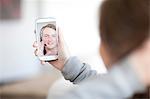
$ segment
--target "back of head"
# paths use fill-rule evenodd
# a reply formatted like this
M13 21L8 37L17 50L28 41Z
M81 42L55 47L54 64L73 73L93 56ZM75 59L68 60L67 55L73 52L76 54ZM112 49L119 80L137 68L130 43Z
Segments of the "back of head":
M101 8L100 19L100 25L99 30L100 28L100 33L103 45L105 45L106 48L114 62L118 61L123 58L136 49L140 47L141 47L145 40L149 37L150 23L149 17L150 11L150 0L104 0L104 1ZM137 99L138 98L145 99L149 98L149 91L146 92L148 93L142 94L138 94L133 98Z
M102 41L102 43L104 43L110 55L117 61L124 57L134 50L142 45L144 41L148 38L149 34L149 27L150 29L149 22L149 4L150 4L149 0L104 0L104 1L101 7L100 18L100 25L99 30L100 28L100 33Z

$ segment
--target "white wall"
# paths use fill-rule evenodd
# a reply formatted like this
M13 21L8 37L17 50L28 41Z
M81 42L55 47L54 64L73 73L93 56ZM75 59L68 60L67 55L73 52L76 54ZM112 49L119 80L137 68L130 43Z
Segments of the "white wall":
M10 80L21 79L25 77L31 76L37 73L38 73L39 69L38 62L35 60L37 60L33 53L32 42L33 44L34 38L34 21L37 16L38 11L37 10L37 0L22 0L22 18L18 20L0 22L0 38L2 41L0 47L0 52L2 53L0 56L2 62L0 62L0 82L6 80Z

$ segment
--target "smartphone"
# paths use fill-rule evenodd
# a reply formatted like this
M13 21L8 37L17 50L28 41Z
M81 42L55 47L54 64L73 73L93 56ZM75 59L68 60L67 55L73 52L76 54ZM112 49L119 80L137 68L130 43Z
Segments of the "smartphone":
M57 26L56 19L51 17L47 18L41 18L37 19L35 23L36 31L36 39L38 46L38 53L37 53L40 60L48 61L57 60L58 58L58 37Z

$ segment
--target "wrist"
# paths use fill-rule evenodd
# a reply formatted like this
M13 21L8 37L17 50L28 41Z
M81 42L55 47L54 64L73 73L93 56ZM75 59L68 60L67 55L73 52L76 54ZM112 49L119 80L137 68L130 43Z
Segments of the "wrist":
M70 57L66 57L66 58L62 60L62 67L61 65L62 69L61 67L60 70L61 72L65 66L65 63L66 65Z

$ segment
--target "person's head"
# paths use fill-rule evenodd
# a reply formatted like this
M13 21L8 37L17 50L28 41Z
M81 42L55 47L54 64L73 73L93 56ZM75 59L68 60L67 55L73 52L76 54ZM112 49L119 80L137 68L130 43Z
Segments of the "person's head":
M47 24L46 26L42 27L41 32L39 33L41 33L40 37L41 37L40 41L44 41L43 42L46 48L51 49L57 46L57 37L56 30L56 26L52 24Z
M104 0L100 10L100 25L99 25L101 41L101 46L100 51L105 64L107 65L105 66L110 66L116 62L120 60L128 55L133 51L142 46L143 42L145 42L149 35L149 29L150 25L149 24L149 0Z

